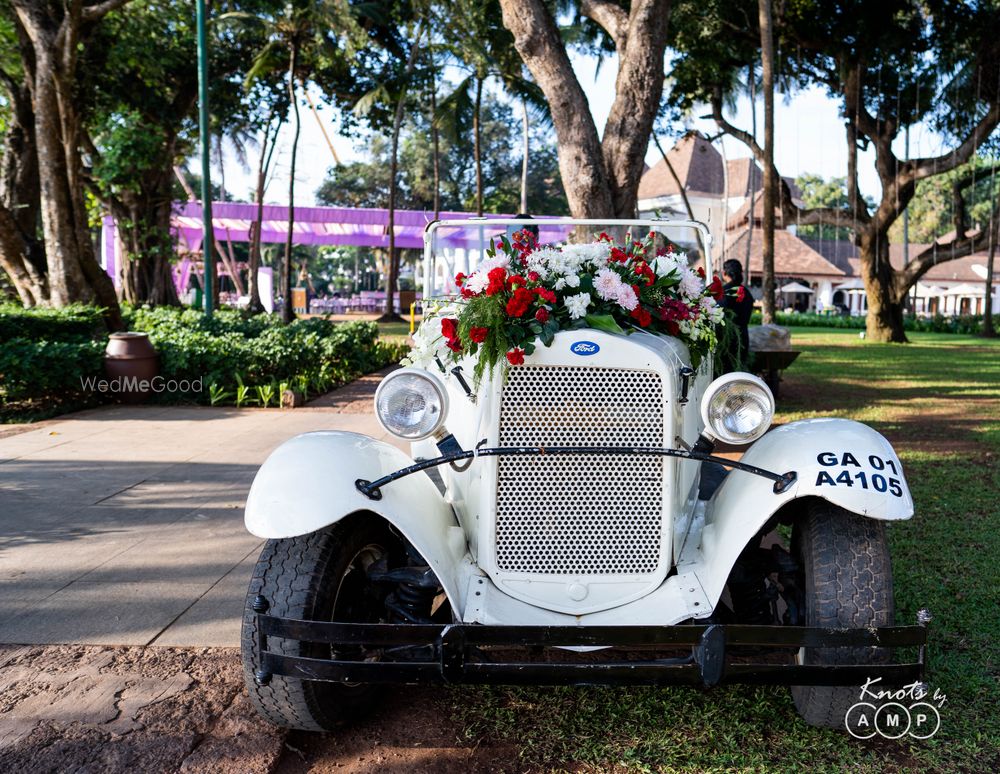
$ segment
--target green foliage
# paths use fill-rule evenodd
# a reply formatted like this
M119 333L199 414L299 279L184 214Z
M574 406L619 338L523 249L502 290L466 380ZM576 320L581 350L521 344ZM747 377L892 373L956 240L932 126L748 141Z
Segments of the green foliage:
M91 338L106 331L100 308L81 304L75 304L60 308L40 308L24 309L19 303L0 304L0 343L16 338L59 341L74 338Z
M802 194L803 203L806 208L829 208L846 209L850 204L847 192L846 177L834 177L827 180L817 174L805 173L798 176L795 181ZM796 235L802 238L850 241L853 236L851 229L820 224L816 225L797 226ZM872 209L876 204L869 197L865 197L866 205Z
M521 146L522 124L508 105L485 93L482 108L482 163L484 208L485 212L516 213L520 205ZM366 143L370 153L365 160L346 163L333 168L316 193L317 202L331 206L384 207L388 201L390 144L387 138L376 134ZM401 131L397 188L397 205L403 208L432 210L434 201L433 178L433 149L430 127L426 115L416 110L408 115ZM475 206L475 174L472 132L442 132L439 143L441 184L440 205L443 210L473 210ZM529 209L540 214L568 214L568 209L550 131L541 125L532 125L528 188Z
M983 330L983 315L965 315L950 317L936 315L929 318L910 316L904 318L904 329L907 331L977 335ZM843 316L808 313L780 313L776 314L775 324L788 327L818 327L840 329L865 330L867 320L862 316ZM749 325L760 325L762 320L760 312L754 312ZM1000 319L994 318L995 331L1000 335Z
M400 360L405 353L404 345L379 341L377 324L368 322L335 323L323 318L302 319L283 326L274 315L247 316L232 310L221 310L208 320L198 311L166 307L125 309L125 318L131 330L146 332L160 356L160 373L166 381L201 381L204 394L162 393L153 397L160 402L205 402L218 405L234 402L239 406L257 403L266 407L277 404L280 384L294 384L299 391L314 395ZM0 406L7 406L3 415L17 414L16 402L34 401L71 408L96 397L81 384L81 378L102 378L106 337L97 311L88 307L73 307L63 310L31 309L2 305L0 315Z
M954 230L955 204L952 185L959 180L965 178L969 184L961 193L966 207L967 226L973 228L986 228L990 221L992 203L1000 194L1000 177L997 166L1000 159L989 155L982 155L953 171L919 181L916 186L916 194L906 210L909 214L909 238L911 243L928 244ZM890 242L903 243L903 222L900 218L893 225L889 233Z
M61 340L49 341L20 337L5 340L0 348L0 404L18 401L34 401L53 395L61 397L78 396L86 391L82 379L102 377L104 342L75 335Z

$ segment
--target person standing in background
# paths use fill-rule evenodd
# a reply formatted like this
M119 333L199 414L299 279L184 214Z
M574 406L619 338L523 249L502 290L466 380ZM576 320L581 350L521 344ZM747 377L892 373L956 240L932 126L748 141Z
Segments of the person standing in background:
M747 370L749 361L749 343L748 326L753 310L753 298L749 289L744 286L742 266L738 260L731 259L724 261L722 270L725 293L721 302L723 307L732 311L734 323L736 327L736 335L730 335L726 343L726 349L722 354L724 372Z

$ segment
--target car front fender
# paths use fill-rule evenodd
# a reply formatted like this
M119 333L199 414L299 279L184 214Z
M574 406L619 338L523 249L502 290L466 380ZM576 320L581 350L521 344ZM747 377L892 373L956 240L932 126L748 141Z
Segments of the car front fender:
M246 503L245 522L247 530L258 537L271 539L286 538L314 532L359 511L373 512L395 527L420 553L436 573L455 611L461 616L459 567L467 550L466 538L450 506L426 474L416 474L383 488L381 500L372 500L359 492L355 484L357 479L375 480L384 475L414 464L414 460L392 445L355 433L340 431L321 431L299 435L282 444L267 458L255 477Z
M717 601L735 562L742 550L778 510L801 497L820 497L846 510L875 519L889 521L908 519L913 515L914 507L898 456L883 435L863 424L845 419L824 418L791 422L767 433L745 453L740 461L779 473L796 471L796 482L781 494L774 494L772 481L736 469L730 472L708 503L700 544L698 575L710 600Z

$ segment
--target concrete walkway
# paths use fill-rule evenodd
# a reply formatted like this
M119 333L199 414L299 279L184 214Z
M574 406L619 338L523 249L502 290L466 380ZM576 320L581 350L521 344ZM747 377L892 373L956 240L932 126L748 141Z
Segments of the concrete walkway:
M314 430L350 430L393 441L371 416L371 397L379 377L372 375L299 410L270 410L196 407L112 406L67 416L36 429L0 438L0 643L207 646L238 646L240 623L248 579L262 543L243 529L243 507L255 472L271 450L292 436Z

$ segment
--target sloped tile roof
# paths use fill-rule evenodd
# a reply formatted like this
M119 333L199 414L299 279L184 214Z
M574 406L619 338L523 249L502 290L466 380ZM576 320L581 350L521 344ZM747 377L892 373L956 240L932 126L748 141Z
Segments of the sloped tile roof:
M724 172L721 156L708 140L692 131L680 139L667 153L676 174L688 193L722 196ZM660 160L642 176L638 191L638 199L652 199L663 196L678 195L680 191L664 160Z
M988 254L984 251L963 258L947 260L948 250L940 245L943 238L953 238L953 234L940 238L935 244L940 251L941 262L932 267L922 276L921 281L931 283L936 282L966 282L974 284L984 282L984 276L977 272L974 267L978 266L984 269L988 261ZM843 270L850 277L860 277L859 262L856 246L846 240L816 240L805 239L801 240ZM890 262L894 268L901 269L904 265L902 244L890 244ZM932 245L924 243L910 243L909 253L911 260ZM1000 256L996 262L1000 271Z
M786 230L776 229L775 234L775 274L782 276L824 276L838 278L845 276L845 272L831 263L807 244ZM763 230L754 227L752 233L745 229L731 242L727 243L726 258L734 258L744 263L747 246L747 239L750 238L750 269L752 273L757 274L763 271L762 251L763 245Z

